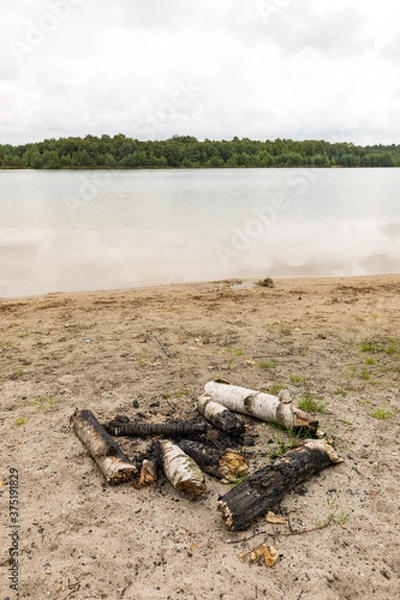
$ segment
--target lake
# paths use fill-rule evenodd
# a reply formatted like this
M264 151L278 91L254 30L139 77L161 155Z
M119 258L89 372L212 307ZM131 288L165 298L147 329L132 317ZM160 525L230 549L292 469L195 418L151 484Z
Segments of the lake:
M0 171L0 296L4 297L51 292L116 288L159 283L170 283L229 278L257 278L287 276L342 276L400 272L400 169L234 169L46 171L16 170Z

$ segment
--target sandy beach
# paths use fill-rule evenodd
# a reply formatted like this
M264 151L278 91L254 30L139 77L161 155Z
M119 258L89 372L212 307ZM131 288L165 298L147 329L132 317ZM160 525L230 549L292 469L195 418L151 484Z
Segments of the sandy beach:
M64 293L0 300L0 419L2 431L0 585L2 598L100 599L165 600L313 600L400 599L399 497L400 274L351 278L275 279L273 287L262 287L252 280L234 280L96 292ZM217 510L218 497L230 490L227 485L206 475L208 493L195 503L183 497L162 477L152 486L136 490L130 483L110 487L68 422L75 408L91 410L101 422L123 413L140 422L163 422L169 418L199 419L194 403L207 381L220 376L234 384L275 394L281 389L289 389L296 403L308 398L322 409L314 415L344 462L320 472L286 495L274 511L283 515L284 524L272 525L262 517L244 532L229 532ZM270 425L242 417L256 443L244 446L252 472L268 463L272 453L289 441L287 434ZM273 567L249 562L250 551L264 542L278 549L279 559ZM9 532L16 530L18 591L10 589ZM138 454L149 442L119 437L120 446L130 458ZM17 516L13 522L9 500L16 499Z

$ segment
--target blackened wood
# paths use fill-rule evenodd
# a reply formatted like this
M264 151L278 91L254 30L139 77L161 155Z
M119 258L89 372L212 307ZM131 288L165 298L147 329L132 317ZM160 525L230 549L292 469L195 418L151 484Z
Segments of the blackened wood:
M236 415L223 405L215 401L208 394L204 394L198 398L197 405L198 411L211 423L217 428L233 437L241 437L245 432L245 425Z
M203 471L215 477L229 481L236 481L238 478L246 476L248 472L248 460L241 454L229 449L218 449L194 440L186 440L184 439L177 442L181 449L195 461Z
M117 436L147 437L157 435L170 438L185 437L194 437L207 432L207 423L181 421L177 420L159 424L155 423L140 423L136 422L122 423L118 420L113 420L104 424L104 428L111 434Z
M101 425L91 411L87 410L76 410L70 419L73 429L77 436L85 446L99 467L107 481L111 484L116 484L131 479L137 472L136 467L122 451L117 443Z
M299 444L288 452L265 467L257 471L236 487L219 499L218 508L222 515L225 523L230 529L239 530L246 529L256 519L264 514L282 499L285 493L291 490L297 485L322 469L331 465L342 462L331 447L325 441L309 439Z

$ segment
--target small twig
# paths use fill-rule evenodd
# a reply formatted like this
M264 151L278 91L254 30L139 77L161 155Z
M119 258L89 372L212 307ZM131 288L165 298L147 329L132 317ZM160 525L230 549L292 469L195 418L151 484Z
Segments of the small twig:
M284 535L282 536L299 535L309 533L314 531L323 529L329 526L331 522L331 519L328 519L324 524L311 528L305 528L301 530L291 530L287 532L276 531L274 527L273 536ZM250 536L236 540L226 540L226 543L233 544L246 542L260 535L268 535L271 533L267 531L261 531Z
M64 600L67 600L70 596L79 591L81 583L79 582L81 581L76 581L76 582L71 584L70 581L69 577L68 579L68 589L71 590L64 598Z
M198 337L198 335L191 332L182 326L180 326L182 330L186 332L188 334L193 337Z
M161 348L168 358L170 357L170 354L168 348L168 344L163 344L154 334L154 337L160 346Z

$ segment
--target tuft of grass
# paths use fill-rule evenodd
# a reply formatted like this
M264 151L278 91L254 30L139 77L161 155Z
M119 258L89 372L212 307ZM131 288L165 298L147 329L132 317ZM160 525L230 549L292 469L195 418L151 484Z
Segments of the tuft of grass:
M360 349L361 352L370 352L374 353L383 352L387 354L391 355L400 351L400 340L397 338L389 337L385 336L381 336L377 341L373 340L367 340L361 344Z
M266 393L277 396L281 390L287 389L285 383L281 382L277 382L273 383L270 387L262 390Z
M352 425L352 422L347 420L342 420L342 423L347 427Z
M371 378L371 374L365 369L361 371L360 377L365 380L370 380Z
M20 417L15 419L14 424L17 426L21 426L25 424L27 420L28 419L22 418L24 417Z
M369 358L365 359L365 364L370 365L371 365L375 364L375 360L372 358Z
M290 335L292 334L292 330L289 324L286 324L282 322L280 324L280 333L283 335Z
M357 367L353 365L349 365L351 366L347 367L347 370L350 377L354 377L357 373Z
M333 514L330 515L330 522L331 522L337 525L344 526L349 517L351 513L351 511L341 511L339 515L337 516Z
M236 355L239 356L243 355L244 353L245 352L241 349L237 349L235 352Z
M59 399L55 396L40 396L29 402L30 406L36 407L40 410L43 410L47 412L53 408L59 401Z
M190 396L190 391L186 389L180 389L174 394L176 398L178 398Z
M344 388L340 388L334 391L334 395L339 395L343 397L345 397L347 394L346 390L342 389Z
M13 374L11 375L11 379L15 380L20 378L26 375L26 371L20 367L16 367L18 368L15 368Z
M299 375L291 375L290 377L290 381L293 383L300 383L304 382L304 377Z
M394 414L392 411L386 410L382 408L379 408L374 411L368 414L372 417L379 420L385 420L393 418Z
M291 446L284 439L275 437L276 448L272 450L269 454L270 459L274 459L278 458L284 454L289 450Z
M235 480L233 481L226 482L226 483L232 491L232 489L233 489L243 482L246 477L247 476L237 476Z
M316 400L312 398L311 394L307 393L308 394L303 395L298 402L298 407L302 410L309 413L314 412L323 412L325 409L325 405L322 401Z
M278 458L283 455L299 443L299 441L308 436L303 433L297 431L293 428L286 429L278 425L277 428L284 432L286 437L275 436L275 442L276 446L269 454L270 459Z
M374 342L368 341L361 343L360 350L362 352L371 352L376 353L377 351L377 347Z
M276 361L272 360L273 361L268 361L263 359L258 362L258 367L264 369L271 369L276 367Z

